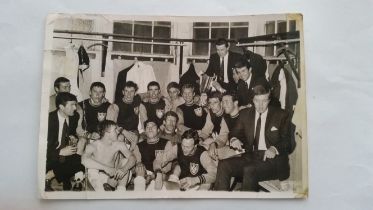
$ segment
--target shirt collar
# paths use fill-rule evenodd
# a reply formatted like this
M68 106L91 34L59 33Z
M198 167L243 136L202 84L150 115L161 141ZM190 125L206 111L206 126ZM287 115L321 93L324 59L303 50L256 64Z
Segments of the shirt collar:
M261 114L261 117L265 119L267 115L268 111L268 107L267 110ZM259 114L256 110L255 112L255 118L257 119L259 116Z
M59 112L61 111L57 111L58 118L59 122L60 122L64 123L65 119L68 125L69 123L69 118L68 117L66 118Z

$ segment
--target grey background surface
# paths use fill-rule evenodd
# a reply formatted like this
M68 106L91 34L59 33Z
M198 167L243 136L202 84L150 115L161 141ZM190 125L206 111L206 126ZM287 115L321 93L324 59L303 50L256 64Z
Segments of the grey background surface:
M0 209L121 209L225 209L372 209L373 203L373 157L373 111L373 70L372 66L373 44L373 1L324 1L320 0L308 1L286 0L221 1L203 1L199 0L177 1L166 0L136 1L113 0L107 1L91 0L77 1L17 0L19 1L3 0L0 3L0 62L1 118L0 122L1 134L0 158L1 162L0 195ZM37 161L39 121L45 17L51 12L156 15L237 15L297 12L303 13L304 18L308 121L310 194L307 200L140 200L48 201L40 200L37 188Z

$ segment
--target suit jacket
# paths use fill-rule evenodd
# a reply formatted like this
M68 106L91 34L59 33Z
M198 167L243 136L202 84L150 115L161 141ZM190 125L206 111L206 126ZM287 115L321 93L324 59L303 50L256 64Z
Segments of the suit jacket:
M268 84L268 81L264 78L266 77L260 77L262 76L256 77L256 76L252 74L251 81L249 87L248 87L246 82L240 79L237 84L237 93L239 104L239 106L247 105L249 104L253 104L252 100L254 96L253 89L256 85L263 84Z
M59 144L58 138L59 126L58 114L57 113L58 109L54 111L49 113L48 125L47 146L47 170L56 162L59 160L59 153L61 148L57 148ZM78 124L79 114L76 112L74 112L74 116L69 117L69 124L68 135L76 135L76 129Z
M236 85L233 78L233 69L236 62L239 61L242 56L241 54L235 52L229 51L228 58L227 72L228 78L229 83L221 83L222 87L225 89L235 90L236 89ZM213 77L215 73L215 75L219 75L220 69L220 59L219 54L215 53L210 56L210 58L208 68L207 67L206 73L208 76Z
M279 154L275 158L278 176L281 181L288 178L290 170L288 157L290 144L290 139L289 120L288 113L280 108L269 106L265 126L265 141L267 148L274 146L277 150ZM253 153L254 140L255 114L256 112L254 107L250 108L242 109L239 113L239 118L234 129L230 132L229 136L230 138L234 137L238 138L241 136L240 140L243 144L243 146L249 155Z
M262 56L248 50L244 53L245 56L248 60L252 69L253 76L254 75L258 77L262 77L261 76L265 77L265 74L267 69L267 65L266 60L264 60Z

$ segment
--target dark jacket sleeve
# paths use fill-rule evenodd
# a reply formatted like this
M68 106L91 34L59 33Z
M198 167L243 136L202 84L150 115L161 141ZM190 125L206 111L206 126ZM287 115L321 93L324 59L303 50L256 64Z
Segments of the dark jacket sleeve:
M211 54L210 57L208 66L206 72L205 71L206 75L207 75L211 77L214 75L215 71L214 67L215 63L215 58L214 60L215 54Z
M56 148L58 145L58 121L57 116L58 115L54 116L55 112L51 112L49 115L48 124L47 146L47 168L54 162L58 161L59 153L60 149L56 149Z
M281 110L281 111L279 114L279 118L281 119L280 126L280 141L279 141L274 145L278 151L280 155L283 154L288 154L289 150L290 142L290 129L289 125L290 121L289 116L286 111Z

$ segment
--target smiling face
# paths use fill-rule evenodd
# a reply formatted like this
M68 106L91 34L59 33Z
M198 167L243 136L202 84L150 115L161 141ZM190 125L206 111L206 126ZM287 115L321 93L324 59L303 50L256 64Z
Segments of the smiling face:
M195 94L193 88L187 88L183 89L183 91L182 96L185 101L186 104L190 104L193 103L194 96Z
M256 111L261 114L262 113L263 113L267 110L270 100L269 95L270 95L268 92L267 94L259 95L255 95L253 99L253 101Z
M217 53L219 56L219 57L223 57L228 53L229 47L228 47L224 44L220 45L216 45Z
M208 101L209 109L215 114L219 113L220 112L222 108L220 100L217 98L209 98Z
M158 86L149 86L148 91L148 92L150 99L155 100L157 100L159 98L160 92L160 88L159 90Z
M164 119L164 123L165 129L167 133L171 133L175 132L177 121L176 117L172 116L167 116L165 120Z
M248 80L249 76L250 78L251 72L246 66L244 66L240 68L236 68L237 74L241 80L242 79L244 81Z
M197 145L194 145L194 139L192 138L184 138L181 143L182 150L184 155L187 156L189 156L193 154L194 150L194 147L195 149Z
M178 98L180 93L179 89L175 88L170 88L168 91L168 95L170 96L171 100L174 100Z
M136 93L136 91L134 87L125 87L123 91L124 99L124 101L131 102L132 102Z
M156 137L158 134L158 128L155 122L148 122L145 128L146 135L148 139L152 139Z
M105 92L103 88L102 87L94 86L90 91L90 96L92 100L95 104L99 104L103 102L102 101L105 95Z

